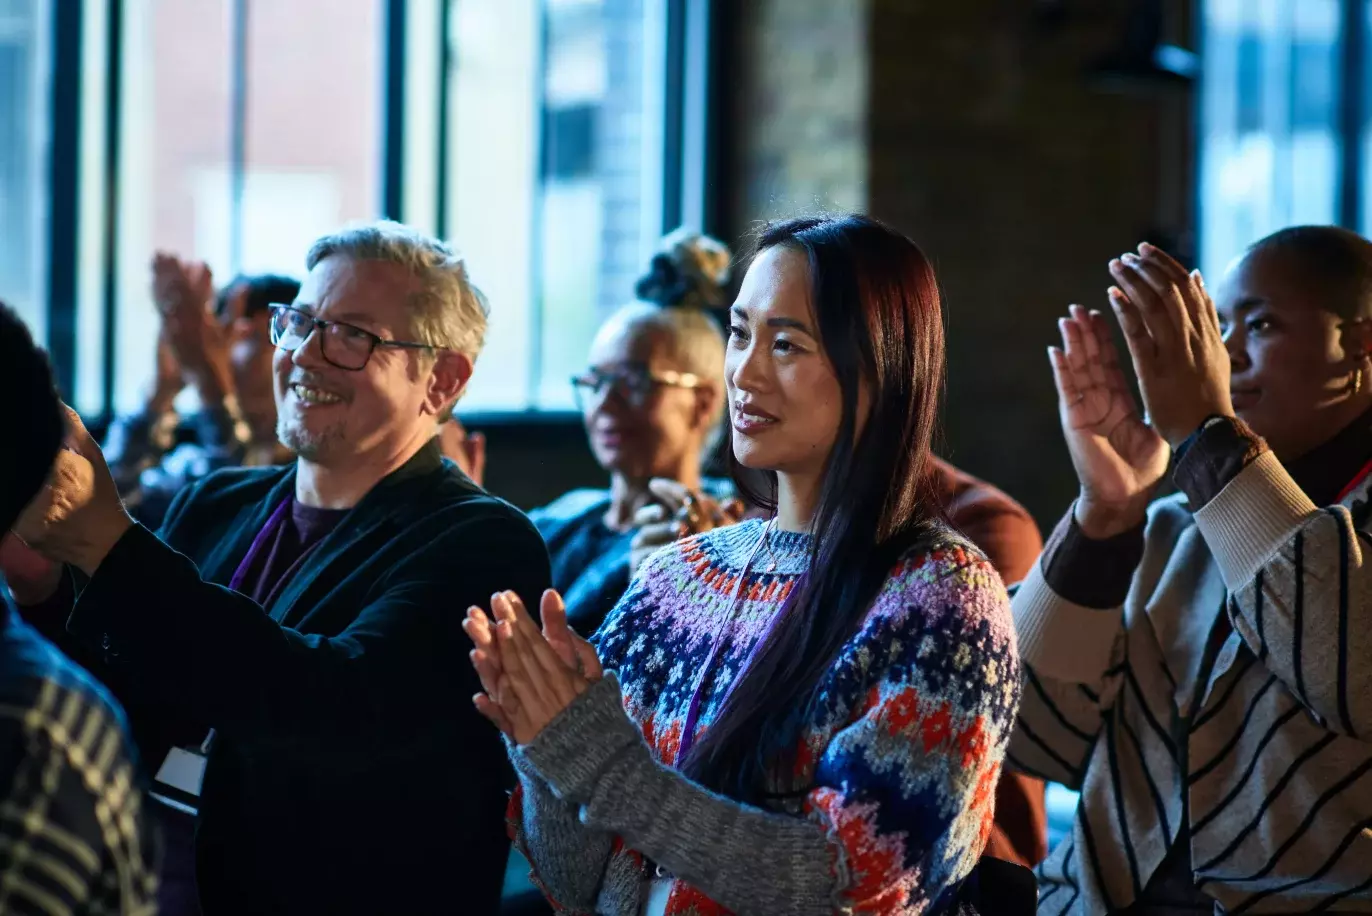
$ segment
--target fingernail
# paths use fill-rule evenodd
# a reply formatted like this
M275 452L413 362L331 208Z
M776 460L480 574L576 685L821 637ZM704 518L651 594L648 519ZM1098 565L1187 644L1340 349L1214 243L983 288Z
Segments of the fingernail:
M1205 287L1204 279L1199 269L1194 269L1191 273L1191 275L1199 285L1203 288Z
M1111 259L1108 264L1109 269L1113 271L1117 269L1122 265L1119 259Z
M1122 257L1123 262L1131 266L1138 264L1140 259L1135 255L1131 253L1124 253Z
M1147 242L1141 242L1138 247L1138 250L1140 254L1146 255L1157 250L1153 245Z

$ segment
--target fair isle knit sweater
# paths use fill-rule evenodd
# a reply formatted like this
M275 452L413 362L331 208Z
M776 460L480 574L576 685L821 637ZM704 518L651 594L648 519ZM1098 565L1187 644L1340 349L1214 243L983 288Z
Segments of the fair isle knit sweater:
M708 728L746 659L808 564L809 537L773 530L754 560L735 608L735 588L765 523L751 521L678 542L649 559L595 639L607 674L530 743L511 751L521 781L510 806L513 837L533 865L533 878L560 912L637 916L647 895L650 861L675 878L665 912L674 916L738 914L923 914L946 910L986 843L992 824L995 789L1019 697L1018 654L1004 586L984 556L964 538L942 530L930 548L903 556L822 682L803 736L794 774L768 788L792 797L769 811L750 807L693 784L673 768L693 692L717 632L726 633L715 662L703 675L698 732Z

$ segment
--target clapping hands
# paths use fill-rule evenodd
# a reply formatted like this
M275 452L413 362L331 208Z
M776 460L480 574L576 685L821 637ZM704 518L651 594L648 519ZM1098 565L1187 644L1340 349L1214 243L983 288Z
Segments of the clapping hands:
M162 322L158 344L167 350L159 353L159 377L167 370L163 366L178 365L188 380L195 384L207 402L216 403L232 391L233 382L229 355L230 343L228 327L242 313L244 298L241 292L230 299L230 313L222 323L212 310L214 292L212 272L204 262L186 261L160 251L153 260L153 294Z
M1139 246L1139 256L1128 252L1109 266L1120 287L1110 290L1111 304L1123 330L1151 425L1175 449L1211 415L1232 416L1233 408L1230 393L1230 360L1214 305L1207 292L1199 271L1188 272L1166 253L1146 243Z
M500 592L492 597L490 615L477 607L470 608L462 626L475 645L470 657L480 679L483 691L472 698L479 712L495 724L511 740L520 745L529 743L583 692L604 675L594 647L568 627L564 602L556 591L548 590L543 593L540 608L543 624L541 632L514 592Z
M1171 453L1211 415L1232 415L1229 393L1229 357L1220 333L1217 314L1198 272L1189 273L1162 250L1144 243L1137 254L1128 253L1110 262L1109 269L1118 286L1109 288L1110 303L1123 330L1148 417L1138 413L1103 315L1074 305L1059 323L1063 346L1049 349L1059 400L1060 421L1082 489L1074 511L1077 522L1089 537L1106 538L1141 524L1154 491L1165 473Z

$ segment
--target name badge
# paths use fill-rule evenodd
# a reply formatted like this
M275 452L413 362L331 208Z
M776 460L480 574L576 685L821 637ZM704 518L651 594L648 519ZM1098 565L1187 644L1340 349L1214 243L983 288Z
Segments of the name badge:
M197 749L173 747L167 755L157 772L151 794L160 801L178 810L192 815L196 815L207 760L206 756Z

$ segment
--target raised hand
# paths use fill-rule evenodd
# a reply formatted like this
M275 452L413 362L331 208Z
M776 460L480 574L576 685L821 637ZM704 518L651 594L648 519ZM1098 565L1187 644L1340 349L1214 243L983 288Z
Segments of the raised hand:
M630 571L634 573L651 554L663 546L684 537L737 523L743 517L743 505L736 499L723 504L706 495L693 491L676 481L663 478L654 478L648 485L656 501L640 509L635 515L634 522L638 530L631 542Z
M1166 470L1170 454L1168 444L1139 415L1118 360L1117 352L1102 314L1073 305L1067 318L1058 321L1064 347L1049 349L1059 400L1060 422L1082 490L1074 510L1077 522L1088 536L1102 539L1128 530L1143 521L1151 496Z
M1146 243L1139 246L1140 255L1126 254L1111 263L1109 270L1122 288L1111 291L1111 302L1123 330L1151 424L1175 449L1213 415L1233 416L1230 388L1230 359L1220 329L1217 313L1198 271L1190 273L1166 253Z
M222 323L213 311L213 278L210 269L202 262L183 261L160 252L154 259L154 294L163 322L162 334L176 361L207 403L218 403L233 390L228 327L234 316ZM231 299L231 305L241 308L243 299L239 296Z
M35 499L27 506L12 530L26 545L52 561L70 563L89 575L93 574L108 553L133 523L124 508L112 476L99 448L74 411L64 405L68 428L67 446L60 450L47 484Z

